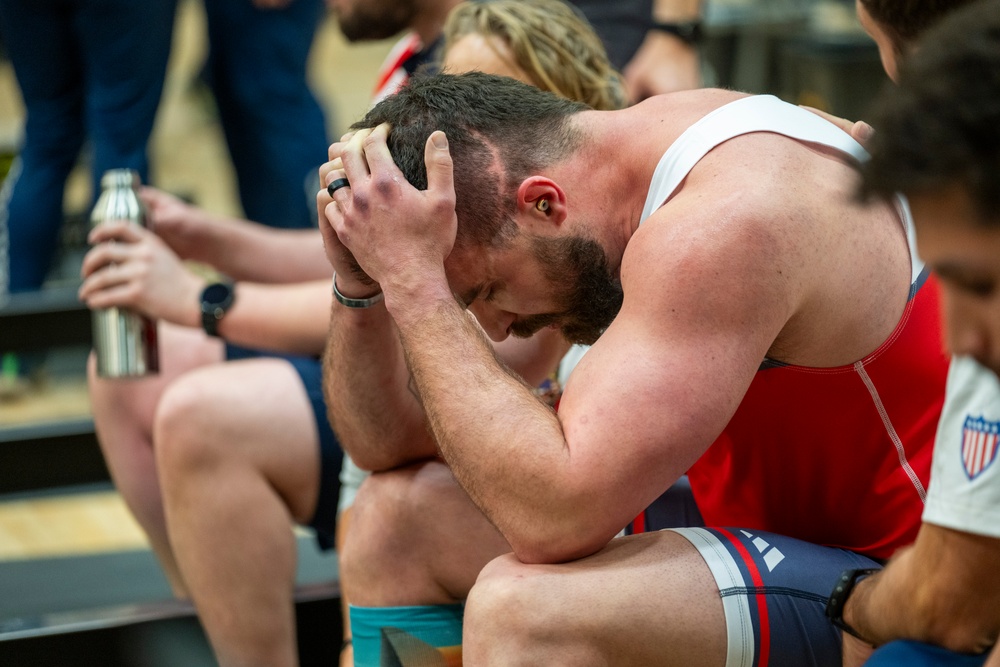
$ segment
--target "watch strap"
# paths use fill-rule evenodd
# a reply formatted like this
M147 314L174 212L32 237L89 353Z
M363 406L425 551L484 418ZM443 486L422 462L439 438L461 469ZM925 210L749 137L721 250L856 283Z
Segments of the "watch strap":
M828 599L825 610L826 615L834 626L863 641L868 641L843 620L843 615L847 600L856 585L861 579L881 571L881 568L861 568L846 570L841 574Z
M661 22L653 21L649 29L673 35L690 46L694 46L701 42L703 35L701 20L689 20L691 21L673 22Z

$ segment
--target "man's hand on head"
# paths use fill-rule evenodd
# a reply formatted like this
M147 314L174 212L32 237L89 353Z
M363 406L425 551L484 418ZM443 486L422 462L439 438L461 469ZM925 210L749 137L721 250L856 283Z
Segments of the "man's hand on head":
M330 185L341 178L345 181L342 161L340 155L345 144L353 136L353 132L343 136L340 141L331 145L328 151L329 161L321 166L319 170L320 181L324 186L317 194L317 203L319 227L327 257L337 276L338 289L343 293L354 298L361 298L367 296L380 289L376 282L362 270L351 253L340 241L333 226L333 221L338 220L342 217L341 209L332 196L329 189Z
M362 270L384 289L390 311L393 303L414 303L414 297L452 295L445 276L444 261L453 248L457 229L452 162L444 132L431 133L425 145L425 159L428 187L423 192L413 187L394 163L387 144L390 127L384 124L373 128L359 131L331 147L331 162L321 170L322 182L329 184L339 178L347 178L351 186L337 189L332 196L333 201L321 209L330 228L323 231L329 258L337 243L355 257Z

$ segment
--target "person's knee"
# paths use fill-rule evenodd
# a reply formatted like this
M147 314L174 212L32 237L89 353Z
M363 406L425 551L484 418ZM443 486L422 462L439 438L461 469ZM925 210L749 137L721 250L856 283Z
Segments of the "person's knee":
M388 580L396 580L422 572L421 554L428 552L423 542L436 531L427 522L439 521L441 497L446 491L437 481L410 468L372 474L363 482L351 507L351 520L338 555L340 570L346 586L350 587L359 596L364 597L366 592Z
M217 463L222 447L209 436L212 420L220 418L217 414L213 415L211 391L203 384L186 377L182 377L170 385L163 393L157 407L153 424L153 439L157 463L163 476L206 468ZM237 449L230 443L230 450Z
M352 581L362 581L370 578L374 571L392 571L392 561L404 559L410 549L402 548L412 530L412 522L419 519L412 511L409 501L412 495L413 476L403 471L389 471L371 475L362 483L351 506L352 516L349 529L345 532L343 544L339 554L339 567L345 579Z
M492 560L481 572L467 599L463 640L464 650L471 655L487 655L482 651L507 650L516 647L514 654L530 655L532 642L545 632L548 620L558 623L558 609L547 610L547 606L553 602L551 596L543 595L537 584L539 573L535 567L522 564L512 553Z

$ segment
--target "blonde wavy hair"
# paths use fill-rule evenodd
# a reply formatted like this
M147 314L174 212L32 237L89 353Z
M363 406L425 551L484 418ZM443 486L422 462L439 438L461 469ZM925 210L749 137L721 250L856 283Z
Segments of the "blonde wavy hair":
M585 103L594 109L603 110L619 109L627 105L622 77L610 63L603 45L591 26L575 8L560 0L469 0L458 5L450 12L444 29L445 51L461 38L469 34L500 38L508 45L517 65L529 75L535 86L568 99Z

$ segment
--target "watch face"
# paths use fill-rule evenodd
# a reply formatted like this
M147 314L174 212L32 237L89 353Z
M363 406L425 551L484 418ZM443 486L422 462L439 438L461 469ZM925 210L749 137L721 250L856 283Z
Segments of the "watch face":
M207 286L202 293L202 298L205 303L214 305L224 303L231 297L231 286L224 284L216 283Z

